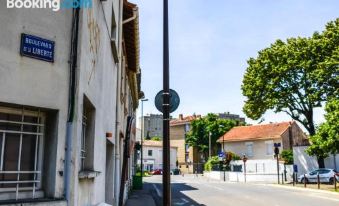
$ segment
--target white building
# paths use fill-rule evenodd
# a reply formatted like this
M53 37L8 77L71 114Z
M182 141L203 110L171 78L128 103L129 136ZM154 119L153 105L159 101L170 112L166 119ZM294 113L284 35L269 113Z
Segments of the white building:
M0 203L16 203L34 205L95 205L102 203L118 205L120 193L124 196L120 202L126 199L134 169L133 148L124 145L133 145L135 140L133 121L140 96L139 59L138 7L124 0L93 0L91 8L71 9L62 9L56 12L49 9L23 9L6 8L6 1L0 1L0 141L1 145L0 172ZM120 183L124 184L124 189L120 191Z
M162 141L158 141L146 140L143 143L143 163L144 171L152 171L158 169L162 169L163 167L163 152ZM173 146L171 146L170 151L170 168L171 170L177 168L177 147Z

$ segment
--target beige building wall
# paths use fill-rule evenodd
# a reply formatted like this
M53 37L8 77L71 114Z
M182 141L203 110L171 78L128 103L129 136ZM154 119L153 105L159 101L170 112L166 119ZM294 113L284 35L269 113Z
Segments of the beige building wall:
M225 142L224 145L224 150L228 152L229 151L233 152L241 157L242 157L245 153L249 160L250 159L274 159L274 151L273 144L276 143L281 143L283 148L283 145L281 139L273 139L269 140L261 140L249 141L229 142ZM253 146L253 151L252 156L249 155L247 149L247 144L252 144ZM266 145L270 143L272 146L271 154L269 155L267 154L267 150Z
M196 155L198 154L197 150L192 147L188 147L188 157L191 163L191 164L186 163L185 134L185 124L180 124L182 125L172 125L170 128L170 142L171 146L177 147L177 156L179 169L184 173L193 173L194 171L194 164L198 162L199 160L198 156ZM187 167L188 164L188 168Z

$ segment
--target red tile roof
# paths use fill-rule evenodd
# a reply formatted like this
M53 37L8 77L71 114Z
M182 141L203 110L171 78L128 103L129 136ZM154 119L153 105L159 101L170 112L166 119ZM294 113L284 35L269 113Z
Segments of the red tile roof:
M295 123L293 122L283 122L279 123L274 123L257 125L249 126L241 126L235 127L233 128L218 139L218 142L223 142L223 139L225 142L240 141L256 140L263 139L272 139L281 138L281 136L288 128L290 124Z
M170 126L182 125L183 124L189 123L194 120L197 119L201 118L201 115L195 115L183 117L182 114L181 116L180 114L178 119L174 119L170 121Z

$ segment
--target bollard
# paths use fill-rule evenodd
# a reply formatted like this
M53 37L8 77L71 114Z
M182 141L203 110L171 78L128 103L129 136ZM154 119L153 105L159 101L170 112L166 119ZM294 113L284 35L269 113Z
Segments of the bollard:
M293 186L295 186L295 173L293 171Z
M319 188L320 190L320 177L318 172L317 177L318 190Z
M336 174L334 174L334 188L336 192L337 190L337 185Z
M304 186L306 189L306 174L304 174Z
M282 184L284 184L284 173L281 173L282 176L281 181L282 179Z

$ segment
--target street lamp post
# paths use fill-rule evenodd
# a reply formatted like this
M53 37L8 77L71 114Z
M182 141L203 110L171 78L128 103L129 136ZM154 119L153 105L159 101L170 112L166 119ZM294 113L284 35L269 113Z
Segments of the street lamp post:
M144 125L143 109L143 103L146 101L148 101L148 99L141 99L141 141L140 139L141 143L141 156L140 160L141 160L140 164L141 168L141 180L143 176L143 135L144 137L143 133L144 127L143 129Z
M211 132L209 132L209 158L211 158Z

